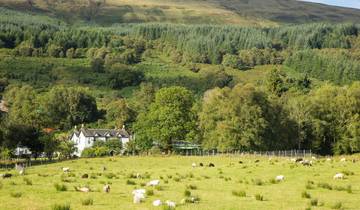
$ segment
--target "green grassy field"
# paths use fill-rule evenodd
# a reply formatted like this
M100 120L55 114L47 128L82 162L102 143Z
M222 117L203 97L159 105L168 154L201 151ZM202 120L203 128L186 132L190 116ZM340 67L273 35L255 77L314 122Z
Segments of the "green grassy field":
M222 209L226 210L235 209L272 209L277 210L281 209L292 210L311 208L312 209L359 209L360 195L360 171L359 162L354 163L350 160L356 159L360 160L360 156L347 157L347 162L340 162L340 157L327 161L323 159L316 160L311 168L292 162L288 159L282 158L269 159L265 157L246 156L198 157L173 157L124 157L74 160L29 168L25 176L19 176L14 170L9 172L16 175L9 179L0 180L0 209L4 210L27 209L50 209L53 204L70 204L71 209L162 209L161 207L153 207L152 202L157 199L175 201L178 209ZM139 188L152 189L154 194L146 197L145 202L133 205L131 191ZM184 192L190 184L194 189L189 189L192 195L199 196L201 202L194 204L187 204L181 205L180 201L185 197ZM160 188L144 187L142 185L153 179L160 179ZM192 168L192 162L208 164L211 162L215 164L215 168L203 167ZM88 186L93 192L85 193L75 191L73 186ZM67 191L57 191L53 185L57 183L67 185ZM102 192L102 188L106 182L111 184L111 190L109 194ZM333 176L339 172L346 174L344 180L334 180ZM89 206L82 205L82 199L93 198L93 205ZM281 174L285 176L285 181L277 183L272 179ZM71 172L67 174L63 173L62 167L70 167ZM234 195L233 191L246 193L245 197ZM256 194L262 195L264 200L260 201L255 199ZM130 178L135 174L140 173L144 178ZM301 195L306 191L312 198L305 198ZM80 177L85 173L89 174L90 178L84 179ZM315 204L317 199L317 206L311 206L311 201ZM106 166L107 170L103 171L102 166ZM131 181L135 183L134 185L127 184ZM31 186L26 184L26 178L28 183L31 182Z

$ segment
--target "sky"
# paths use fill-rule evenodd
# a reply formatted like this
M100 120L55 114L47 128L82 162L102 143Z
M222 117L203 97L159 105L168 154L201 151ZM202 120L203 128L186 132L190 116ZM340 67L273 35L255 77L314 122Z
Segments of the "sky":
M314 2L326 4L338 6L348 7L352 8L356 8L360 9L360 0L301 0L303 1Z

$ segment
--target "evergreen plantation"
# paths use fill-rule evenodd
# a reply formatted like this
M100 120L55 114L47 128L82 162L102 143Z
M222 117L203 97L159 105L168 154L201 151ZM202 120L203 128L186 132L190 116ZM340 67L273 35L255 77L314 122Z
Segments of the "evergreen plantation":
M158 23L122 24L105 27L93 25L74 26L57 19L39 15L33 15L0 8L0 94L9 109L8 114L2 113L0 132L0 142L2 155L19 144L27 146L36 153L56 151L70 145L63 145L64 136L76 125L84 123L91 127L121 127L124 123L130 131L136 134L136 140L128 148L129 152L144 152L154 149L153 142L157 143L160 150L171 151L173 141L187 141L200 144L206 149L256 151L264 150L311 149L320 155L360 153L360 26L355 24L335 24L321 23L261 28L230 25L189 25ZM58 131L54 134L43 133L43 128L53 128Z

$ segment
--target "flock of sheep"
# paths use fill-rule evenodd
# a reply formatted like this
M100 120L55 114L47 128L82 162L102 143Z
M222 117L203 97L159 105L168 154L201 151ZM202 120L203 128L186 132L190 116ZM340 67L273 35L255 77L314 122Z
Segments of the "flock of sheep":
M146 197L146 189L136 189L132 191L133 203L138 204L144 201ZM289 160L292 162L301 164L304 166L311 166L317 161L316 157L312 157L310 161L302 158L293 158ZM164 201L157 199L152 202L152 204L154 207L165 205L171 208L175 208L177 204L173 201L169 200ZM18 171L19 175L25 175L25 166L16 164L15 169ZM147 183L146 186L151 187L155 187L160 185L160 180L156 179L157 180L152 180ZM91 191L88 187L75 187L76 191L87 193ZM285 181L285 175L277 175L274 180L278 182ZM345 175L342 173L336 173L333 177L333 179L344 179ZM105 184L103 187L103 192L110 193L111 188L109 184ZM191 164L191 168L204 167L203 163L196 164L195 162ZM5 174L0 174L0 178L11 178L12 174L8 173L3 173ZM70 173L70 168L68 167L62 168L63 173ZM210 163L205 166L210 167L215 167L215 164ZM333 161L332 159L328 158L326 160L327 162ZM339 161L344 162L347 160L343 158ZM105 171L107 167L103 167L103 171ZM140 177L140 174L137 174L136 177ZM259 163L259 159L254 162ZM240 161L238 162L241 164L244 162ZM84 174L83 176L82 178L84 178Z

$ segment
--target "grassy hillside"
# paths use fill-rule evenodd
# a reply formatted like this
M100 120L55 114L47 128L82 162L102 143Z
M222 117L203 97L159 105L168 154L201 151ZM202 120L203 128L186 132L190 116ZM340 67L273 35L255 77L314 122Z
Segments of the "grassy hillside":
M96 3L104 1L96 0L92 0L91 7L87 0L72 0L66 1L44 0L0 0L0 6L6 7L23 11L25 10L37 13L44 13L48 15L61 18L69 22L88 21L94 22L105 25L118 23L159 22L164 22L192 24L204 23L221 24L233 24L247 26L272 26L282 23L301 23L318 21L325 22L356 22L360 21L360 14L359 10L297 1L298 0L226 0L183 0L179 1L171 0L149 0L145 1L137 0L106 0L105 3Z
M18 176L15 170L7 171L15 175L10 179L1 180L0 195L1 209L5 210L30 209L34 210L49 209L55 204L69 204L72 209L82 210L89 209L97 210L120 209L167 209L152 206L152 202L157 199L176 201L177 209L230 210L245 209L252 210L259 209L280 210L295 209L293 210L314 209L322 210L329 209L343 209L354 210L358 208L360 190L359 186L360 180L358 163L353 163L349 161L358 157L348 157L349 162L341 162L335 157L333 161L317 160L312 167L302 166L284 158L271 159L252 156L224 157L143 157L84 159L63 162L29 168L25 176ZM150 191L142 204L132 204L132 190L142 188ZM192 203L180 204L185 195L186 188L194 196L200 197L199 203ZM191 168L192 162L208 164L211 162L215 164L215 168L205 167ZM74 186L88 186L92 191L88 193L74 191ZM143 185L154 179L160 179L160 185L156 187L147 187ZM344 180L334 180L333 176L340 172L346 173ZM106 182L111 185L111 192L107 194L101 190ZM56 191L55 184L66 185L66 191ZM93 199L93 206L87 206L81 203L86 199ZM285 180L281 182L276 182L275 177L281 174L285 176ZM70 167L71 173L63 173L61 167ZM255 194L263 195L263 201L257 200ZM88 174L90 178L81 178L83 174ZM136 174L140 174L142 178L135 178ZM103 172L102 167L106 166L107 170ZM255 160L260 160L256 164ZM0 170L0 174L5 172Z

